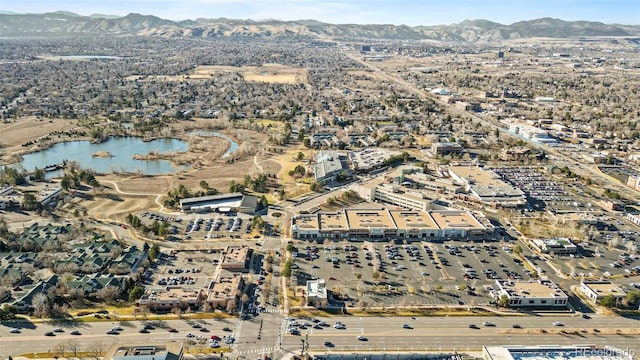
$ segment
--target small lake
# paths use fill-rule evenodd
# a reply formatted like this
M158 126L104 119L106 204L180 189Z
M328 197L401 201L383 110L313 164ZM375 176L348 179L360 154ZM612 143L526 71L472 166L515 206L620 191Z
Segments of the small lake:
M41 169L48 165L59 164L64 160L75 161L79 162L83 168L89 168L100 174L116 172L133 172L148 175L155 175L172 173L186 169L187 167L174 168L168 160L136 160L132 157L136 154L145 155L151 152L164 153L185 152L188 148L188 143L177 139L158 139L150 141L143 141L137 137L113 137L101 143L92 143L88 141L71 141L58 143L45 150L23 155L23 161L15 165L31 172L36 167ZM111 157L93 157L92 155L99 152L111 153ZM62 176L62 171L48 172L48 176Z
M225 134L214 131L201 130L197 130L190 133L191 134L204 137L217 137L222 138L228 141L230 145L229 149L224 153L222 157L229 157L231 153L237 150L239 146L234 140Z

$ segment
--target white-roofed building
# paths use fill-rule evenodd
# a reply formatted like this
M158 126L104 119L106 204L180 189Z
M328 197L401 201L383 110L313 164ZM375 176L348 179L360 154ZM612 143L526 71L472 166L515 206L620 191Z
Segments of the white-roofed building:
M326 281L323 279L317 279L315 280L308 280L306 285L307 289L307 304L311 306L320 307L326 306L328 299L328 297L326 285Z
M320 150L314 156L315 163L313 166L313 171L316 181L327 183L336 180L336 178L342 171L349 171L344 168L340 156L336 151L330 150Z

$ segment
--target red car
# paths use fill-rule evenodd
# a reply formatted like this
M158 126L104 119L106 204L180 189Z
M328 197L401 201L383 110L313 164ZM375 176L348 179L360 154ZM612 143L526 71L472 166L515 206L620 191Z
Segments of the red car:
M169 332L173 333L177 333L179 331L174 328L169 328L168 331Z
M212 335L211 338L211 340L216 341L220 341L221 339L220 337L216 335Z

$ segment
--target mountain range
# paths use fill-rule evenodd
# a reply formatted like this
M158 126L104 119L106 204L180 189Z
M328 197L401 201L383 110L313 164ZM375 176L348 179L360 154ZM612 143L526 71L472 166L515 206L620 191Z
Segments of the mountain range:
M567 21L551 18L522 21L507 25L485 20L467 20L457 24L413 27L404 25L380 24L363 25L357 24L332 24L311 20L284 21L274 20L255 21L251 20L238 20L222 18L175 21L163 19L155 16L132 13L125 16L120 16L98 14L84 16L64 11L42 14L19 14L7 12L0 12L0 37L107 35L130 35L205 38L226 37L287 37L304 36L323 39L364 39L423 40L469 42L490 42L506 40L532 38L561 38L603 36L640 36L640 26L634 25L606 24L600 22L582 21Z

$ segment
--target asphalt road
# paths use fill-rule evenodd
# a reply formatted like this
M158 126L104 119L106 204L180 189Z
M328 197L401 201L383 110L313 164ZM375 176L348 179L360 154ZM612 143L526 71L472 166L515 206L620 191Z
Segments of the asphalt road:
M366 350L395 351L475 350L479 350L484 345L490 345L599 344L640 351L640 336L589 334L554 334L549 332L564 330L569 333L583 329L589 330L598 329L603 333L610 329L637 329L639 320L611 317L595 317L588 320L577 317L548 316L528 317L509 317L419 317L414 320L406 317L380 318L355 318L347 317L327 319L325 321L342 321L348 328L343 330L329 328L308 330L309 347L310 351L362 351ZM284 350L299 353L301 349L301 340L307 338L304 329L301 336L285 335L282 346ZM483 326L483 321L491 321L496 326ZM356 338L361 334L368 339L362 342ZM554 326L553 321L559 321L565 326ZM512 329L513 324L519 324L523 329ZM479 329L468 328L470 324L478 325ZM410 329L401 328L403 324L411 325ZM539 333L539 329L546 329L547 333ZM330 342L330 347L324 344Z
M147 333L138 333L145 321L88 322L82 322L74 324L60 324L4 323L0 328L0 357L13 356L35 352L46 352L55 348L56 344L75 340L79 341L83 349L93 344L101 343L106 351L113 343L121 343L142 344L152 342L160 342L177 340L181 341L187 339L186 334L190 333L208 338L212 335L232 335L237 336L236 331L238 319L234 318L219 320L171 320L162 322L163 328L157 328ZM106 331L117 325L125 329L118 335L107 335ZM44 336L46 332L52 331L57 327L64 329L64 333L55 333L57 336ZM204 332L192 327L192 323L197 323L210 331ZM9 333L10 326L22 329L20 334ZM235 332L223 332L222 327L230 327ZM179 333L171 333L166 330L171 327L177 329ZM81 331L81 335L70 335L73 330ZM204 342L202 346L208 346L208 342ZM154 320L151 316L149 320Z
M414 319L407 317L337 317L320 319L332 324L336 321L342 321L348 327L342 331L334 328L308 329L309 351L352 351L379 350L398 351L478 350L484 345L599 344L640 351L640 335L608 335L608 329L632 330L639 328L640 320L616 317L607 317L594 315L592 319L562 316L504 316L482 317L418 317ZM12 324L23 329L21 334L10 334L6 324L0 328L0 357L53 350L57 344L77 339L83 349L95 343L101 343L105 350L114 343L144 344L149 342L184 341L187 333L204 336L232 334L238 339L233 346L235 353L244 355L265 353L274 354L282 347L282 351L299 353L301 349L301 340L307 338L304 329L301 336L281 334L286 328L286 321L279 312L261 314L248 320L241 321L236 318L217 320L172 320L163 322L164 327L153 330L148 334L139 333L144 321L80 323L76 326L59 324ZM117 324L125 329L119 335L107 335L106 331ZM66 331L53 337L44 336L44 332L51 331L58 326ZM195 322L207 328L209 332L202 332L191 326ZM588 334L573 335L573 330L589 330ZM78 330L83 334L78 336L69 335L72 330ZM167 327L177 328L178 333L168 333ZM495 326L482 326L483 321L491 321ZM366 336L367 341L356 340L358 335ZM234 332L223 332L222 327L230 327ZM549 332L565 330L567 334L554 334ZM554 326L553 321L560 321L564 326ZM523 329L512 329L513 324L519 324ZM468 328L470 324L477 324L479 329ZM411 329L402 329L403 324L411 325ZM332 342L333 347L326 347L324 342ZM540 333L539 329L546 329L548 333ZM592 329L599 329L600 333L593 333ZM196 346L206 347L208 342Z

